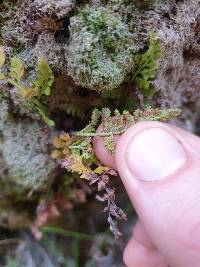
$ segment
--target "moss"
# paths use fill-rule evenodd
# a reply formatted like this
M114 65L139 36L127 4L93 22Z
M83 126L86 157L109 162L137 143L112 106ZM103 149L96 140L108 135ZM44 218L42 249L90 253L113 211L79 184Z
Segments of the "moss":
M12 125L4 131L4 138L2 146L2 153L8 169L9 177L10 181L17 185L21 187L20 190L43 190L47 185L50 177L55 166L49 158L48 151L48 142L46 141L48 137L44 133L45 129L41 127L36 123L21 123ZM29 139L32 134L31 140ZM32 135L33 131L35 135Z
M80 10L77 16L71 18L70 24L71 26L70 30L71 38L69 45L68 58L68 70L69 74L74 80L77 85L98 91L111 90L119 86L124 80L127 74L133 66L133 54L135 50L134 40L132 35L128 30L127 26L122 21L120 16L118 16L108 9L104 7L91 7L87 6Z
M6 19L13 15L16 10L17 6L17 4L21 1L19 0L14 1L12 0L5 0L0 2L0 23L1 23Z
M75 0L65 0L61 1L47 0L44 1L38 0L33 1L31 0L24 1L26 0L13 1L7 0L5 5L0 5L1 13L5 15L0 15L0 37L1 43L11 50L9 54L13 55L13 52L20 51L20 52L25 49L25 53L30 53L26 51L32 50L34 46L37 42L41 34L45 33L51 35L53 35L63 27L63 24L70 11L74 8L75 4ZM51 36L48 38L43 38L43 42L47 39L51 38Z
M13 195L20 193L32 191L40 192L46 188L47 188L52 179L55 175L55 169L56 165L50 157L50 147L49 143L51 139L51 131L45 126L41 125L36 122L33 122L26 119L18 121L9 118L8 107L4 100L1 104L0 124L1 140L0 150L1 154L1 182L1 192L7 195ZM8 190L8 184L10 184L10 193Z
M63 18L65 18L74 7L76 2L73 0L63 0L59 1L49 0L34 0L36 1L28 0L20 0L16 1L10 0L6 0L0 6L1 13L0 16L0 20L5 23L3 26L5 26L3 32L6 32L7 27L13 27L11 32L6 34L10 35L15 31L18 35L12 37L18 38L23 36L21 35L27 36L27 35L31 38L35 38L35 35L31 36L33 32L36 34L38 29L38 24L41 18L49 18L49 22L54 22L50 19L54 19L55 22ZM41 23L46 23L43 19ZM12 21L16 23L11 25ZM20 30L20 26L22 27Z
M65 44L57 43L56 41L53 33L42 33L33 47L29 47L26 49L19 55L22 60L27 68L32 69L37 65L38 59L39 57L43 57L47 59L48 60L48 64L55 70L60 72L65 70L67 67L66 61L67 45Z
M36 0L35 3L35 5L40 12L45 15L51 16L55 16L59 19L64 17L72 10L75 5L75 0L62 0L58 1L52 0Z
M40 120L41 118L35 111L29 100L23 99L21 95L19 94L19 90L15 87L11 87L13 88L9 88L9 95L12 102L12 109L13 113L18 114L16 115L20 116L28 117L34 120Z
M2 98L0 102L0 134L1 138L0 147L0 184L1 190L0 215L0 227L7 227L10 229L15 229L30 225L33 220L36 212L34 211L41 193L47 190L51 184L56 173L55 170L56 166L50 157L50 148L49 143L51 139L51 131L46 127L35 122L25 119L16 120L15 116L10 112L10 108L6 100Z

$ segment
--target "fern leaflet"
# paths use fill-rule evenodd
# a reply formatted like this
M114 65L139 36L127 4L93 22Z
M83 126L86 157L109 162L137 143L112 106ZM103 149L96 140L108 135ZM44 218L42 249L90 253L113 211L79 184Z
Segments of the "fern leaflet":
M153 92L152 90L153 88L151 84L151 80L154 78L159 67L158 60L162 57L162 53L160 45L156 36L154 32L151 32L149 36L149 42L150 42L148 50L144 53L140 53L135 55L135 61L136 67L134 71L133 79L138 87L144 91L147 95L151 95Z
M14 56L11 60L10 72L9 75L11 79L17 82L19 82L22 78L24 75L24 66L22 62L19 58L15 57Z
M83 118L84 116L84 111L82 107L77 105L73 103L74 104L68 104L67 109L66 107L66 112L67 114L71 114L73 116L80 117L78 118Z
M43 57L39 59L38 66L38 77L36 81L35 80L35 85L38 96L44 95L49 96L50 94L51 87L53 83L54 77L51 69L44 58Z

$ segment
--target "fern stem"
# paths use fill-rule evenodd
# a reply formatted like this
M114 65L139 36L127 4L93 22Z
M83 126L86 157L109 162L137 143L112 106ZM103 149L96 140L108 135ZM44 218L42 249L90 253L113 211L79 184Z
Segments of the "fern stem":
M126 131L128 127L127 127L123 129L115 132L116 131L110 132L103 132L87 133L83 133L79 132L73 134L76 136L81 137L93 137L97 136L102 137L108 137L112 135L118 135L122 134Z
M17 88L21 90L23 90L23 87L18 83L11 79L7 79L7 82L11 84Z
M92 133L82 132L74 132L73 134L78 137L97 137L95 136L104 137L108 137L112 135L120 135L124 133L131 125L127 125L127 126L120 130L111 132L96 132ZM138 120L134 122L136 123L138 121L165 121L166 119L166 115L168 115L164 112L160 114L147 117L142 118L144 117L138 118ZM175 114L178 115L180 114L180 111L178 109Z

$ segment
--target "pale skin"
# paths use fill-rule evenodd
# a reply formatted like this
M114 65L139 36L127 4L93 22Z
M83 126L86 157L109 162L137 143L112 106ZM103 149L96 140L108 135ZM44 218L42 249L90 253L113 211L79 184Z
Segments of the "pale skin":
M112 157L104 148L102 137L95 137L93 143L96 154L103 163L117 169L139 218L133 230L133 234L124 252L124 261L127 267L200 267L200 138L184 130L168 124L155 122L141 122L132 126L120 137L116 138L117 145L115 157Z

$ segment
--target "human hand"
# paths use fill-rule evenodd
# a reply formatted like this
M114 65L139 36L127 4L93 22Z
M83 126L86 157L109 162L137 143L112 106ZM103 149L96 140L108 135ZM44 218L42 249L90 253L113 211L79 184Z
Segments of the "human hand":
M117 145L115 159L106 151L103 145L103 140L99 137L95 137L93 143L96 154L103 163L117 169L124 184L130 198L137 212L139 219L133 231L133 235L130 240L124 252L124 261L128 267L200 267L200 138L186 131L167 124L156 122L141 122L134 125L125 132L117 141Z

